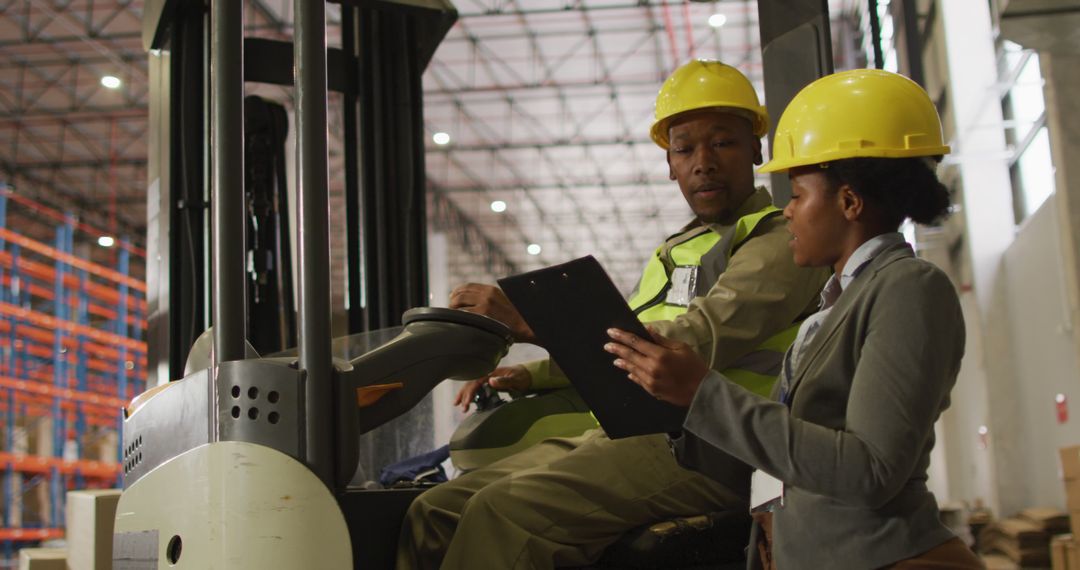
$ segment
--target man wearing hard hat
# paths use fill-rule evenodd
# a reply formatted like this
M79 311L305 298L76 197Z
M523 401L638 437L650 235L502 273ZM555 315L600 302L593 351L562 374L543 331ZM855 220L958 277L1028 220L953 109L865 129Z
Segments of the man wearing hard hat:
M749 391L767 396L778 373L784 352L794 339L800 321L816 309L817 295L828 276L826 271L796 268L791 258L785 221L764 188L754 188L754 165L762 162L760 137L768 131L768 116L748 79L736 69L716 61L695 60L677 69L662 85L650 137L666 152L670 179L676 182L696 218L656 249L629 301L640 318L666 337L687 343L714 369ZM665 518L746 507L746 484L725 485L676 464L664 434L612 440L598 428L576 438L553 438L424 493L411 505L399 541L398 568L549 568L590 564L627 530ZM533 341L531 331L497 287L469 284L452 292L450 306L483 313L508 323L520 342ZM539 389L567 383L564 375L548 360L498 370L466 390L466 396L484 381L499 389Z

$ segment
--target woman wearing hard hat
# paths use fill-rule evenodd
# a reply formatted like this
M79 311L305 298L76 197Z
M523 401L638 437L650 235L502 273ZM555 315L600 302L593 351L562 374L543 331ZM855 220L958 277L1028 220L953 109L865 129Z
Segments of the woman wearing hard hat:
M765 568L983 568L976 556L940 522L936 500L925 484L937 417L947 408L964 349L964 323L956 291L944 272L917 258L897 229L906 218L927 224L947 213L948 193L936 178L933 165L950 149L944 145L939 117L926 92L901 75L876 70L856 70L823 77L802 90L784 112L777 129L772 158L759 172L789 172L793 197L785 210L795 262L804 266L831 266L835 273L822 292L822 310L805 321L785 359L772 399L751 394L710 371L686 345L657 336L654 343L614 329L607 349L618 357L614 362L655 397L690 409L675 449L682 463L702 471L735 459L755 467L751 504L766 535L756 550Z

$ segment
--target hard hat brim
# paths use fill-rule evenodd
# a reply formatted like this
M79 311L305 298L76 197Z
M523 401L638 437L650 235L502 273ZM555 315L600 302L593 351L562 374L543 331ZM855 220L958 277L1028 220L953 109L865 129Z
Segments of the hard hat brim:
M819 154L809 159L771 160L757 169L757 173L762 174L778 172L784 172L792 168L825 163L852 158L906 158L936 156L949 154L951 150L948 145L938 147L910 149L893 149L883 148L879 149L867 148L861 148L856 151L849 149L839 149L832 152Z
M691 109L654 121L650 128L650 138L659 146L665 150L669 150L670 144L667 132L671 123L680 117L690 113L699 112L703 110L715 110L716 112L733 114L745 118L751 122L752 131L755 136L760 138L767 134L769 126L769 116L764 106L757 109L750 109L728 105L713 105L715 106Z

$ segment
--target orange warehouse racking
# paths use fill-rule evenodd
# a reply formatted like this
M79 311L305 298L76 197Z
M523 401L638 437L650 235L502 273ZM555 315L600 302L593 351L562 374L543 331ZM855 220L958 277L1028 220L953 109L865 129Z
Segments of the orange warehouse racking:
M138 263L146 252L121 239L110 257L116 265L95 262L85 250L79 256L74 245L77 231L92 239L104 233L19 194L0 182L0 474L0 547L7 562L16 559L18 547L62 537L65 494L69 489L118 487L121 475L119 434L124 404L146 388L146 287L144 281L129 274L133 256ZM49 244L8 227L8 217L46 222L55 227L55 239Z

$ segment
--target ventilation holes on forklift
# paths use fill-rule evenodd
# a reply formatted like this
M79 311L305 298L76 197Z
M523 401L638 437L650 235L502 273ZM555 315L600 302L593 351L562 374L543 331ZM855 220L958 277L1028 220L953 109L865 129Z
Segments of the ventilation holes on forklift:
M166 550L166 557L171 566L177 564L180 559L182 551L182 541L180 535L174 535L169 541Z
M123 464L123 470L125 474L127 474L134 470L137 465L141 463L141 452L130 456L126 458Z
M247 408L246 413L248 420L257 421L262 414L270 424L278 424L281 420L281 414L274 410L272 405L269 410L262 410L266 413L260 413L260 408L253 405ZM266 401L270 404L277 404L281 398L280 392L274 390L270 390L264 393ZM257 401L259 399L260 391L258 387L252 386L247 389L246 394L249 400ZM242 406L238 405L231 406L230 412L233 419L241 419L244 410ZM240 399L244 392L242 388L238 386L232 386L231 393L234 399Z
M135 452L137 450L141 447L142 441L141 435L136 438L124 448L123 453L123 458L125 461L131 458Z

